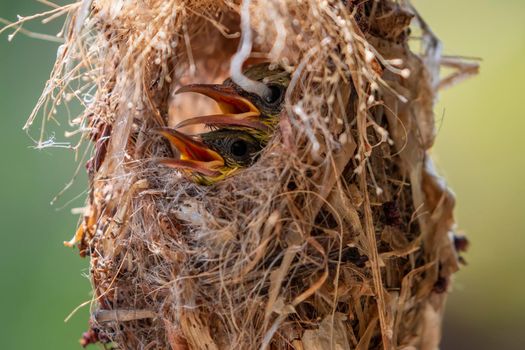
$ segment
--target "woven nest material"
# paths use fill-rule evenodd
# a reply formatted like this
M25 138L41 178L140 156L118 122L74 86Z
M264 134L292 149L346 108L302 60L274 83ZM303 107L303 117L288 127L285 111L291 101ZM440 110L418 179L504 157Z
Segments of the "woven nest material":
M446 61L440 54L440 44L408 1L276 1L158 0L136 1L85 0L71 5L66 38L42 102L90 93L83 116L76 120L86 139L90 138L89 193L86 206L75 240L82 256L89 256L93 293L91 329L83 338L84 344L100 341L125 349L436 349L440 339L440 325L451 275L458 269L458 255L453 236L453 197L436 174L427 153L435 138L433 105L439 88L460 78L459 73L440 80L439 67ZM194 82L220 82L234 70L262 60L285 66L292 77L278 129L256 164L211 186L200 186L175 170L160 167L152 159L172 155L165 141L150 130L160 126L171 126L187 117L200 114L209 107L187 96L173 95L179 86ZM69 90L79 77L83 86ZM418 33L413 46L411 30Z

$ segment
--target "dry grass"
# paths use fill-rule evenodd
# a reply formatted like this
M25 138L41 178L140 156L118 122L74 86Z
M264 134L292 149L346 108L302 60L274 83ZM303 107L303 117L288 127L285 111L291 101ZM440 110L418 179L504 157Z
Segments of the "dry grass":
M64 43L51 78L37 109L52 110L54 104L90 93L83 116L75 120L81 133L93 146L88 168L90 182L87 206L76 239L82 255L90 255L93 292L92 329L84 341L112 341L124 349L435 349L439 342L440 325L449 279L459 266L452 239L454 198L435 174L427 152L434 140L433 104L440 86L441 45L407 1L300 1L254 0L247 2L206 0L84 1L70 5ZM171 154L163 140L149 131L155 127L169 125L200 112L193 101L173 95L174 90L186 83L220 81L234 71L236 80L246 55L239 53L230 69L230 61L242 41L253 62L264 60L282 64L293 74L279 128L256 165L209 188L197 185L172 170L159 168L151 159ZM412 52L409 47L409 29L418 30L421 52ZM246 37L251 26L253 41Z

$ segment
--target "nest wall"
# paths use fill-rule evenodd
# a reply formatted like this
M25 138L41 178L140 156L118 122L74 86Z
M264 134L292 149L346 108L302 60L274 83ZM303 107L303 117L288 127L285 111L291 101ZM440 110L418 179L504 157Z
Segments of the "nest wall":
M442 314L451 275L459 268L453 237L453 197L435 173L427 153L435 138L433 107L440 81L440 43L408 1L258 1L167 0L123 1L93 0L73 4L65 42L47 90L65 94L78 76L84 76L95 92L78 123L89 143L89 197L74 241L82 256L89 256L93 294L91 327L83 342L111 343L123 349L436 349L439 343ZM253 46L244 66L261 61L277 62L289 71L292 78L277 131L255 165L212 186L200 186L174 170L159 167L153 159L172 155L172 151L152 128L173 125L188 115L197 115L209 107L173 93L179 86L192 82L219 82L229 75L230 63L240 44ZM410 48L411 29L419 31L418 52ZM253 40L246 42L247 27L252 31Z

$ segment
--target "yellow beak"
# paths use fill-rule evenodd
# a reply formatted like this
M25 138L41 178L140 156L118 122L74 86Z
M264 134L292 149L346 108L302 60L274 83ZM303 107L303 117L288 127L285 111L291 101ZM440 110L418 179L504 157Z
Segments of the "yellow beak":
M180 152L180 159L164 158L158 160L159 163L171 168L182 169L198 172L207 176L216 176L220 175L219 169L224 166L224 159L216 152L212 150L203 143L187 135L170 128L158 128L153 130L166 138L170 143L174 147Z
M193 117L183 121L174 127L179 128L190 125L203 124L221 127L228 126L234 126L247 127L264 131L268 131L269 127L260 121L261 114L259 109L250 101L242 96L231 86L215 84L192 84L183 87L176 91L176 94L189 92L198 93L209 97L216 101L222 113L213 115Z

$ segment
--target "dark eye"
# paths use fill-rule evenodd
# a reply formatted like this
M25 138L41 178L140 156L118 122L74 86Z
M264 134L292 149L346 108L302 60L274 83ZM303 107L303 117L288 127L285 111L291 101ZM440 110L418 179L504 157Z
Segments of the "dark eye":
M269 91L269 93L265 97L264 99L266 103L272 105L278 103L282 100L283 90L280 86L276 85L270 85L269 87L268 85Z
M238 139L233 142L230 147L230 151L233 156L240 158L244 158L248 153L249 148L247 142L243 140Z

